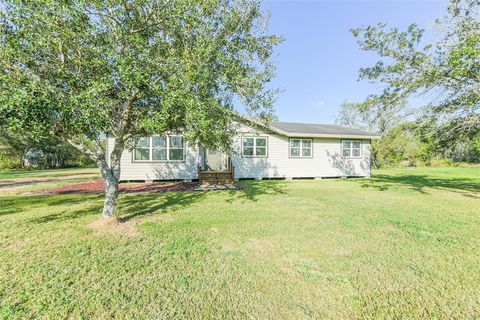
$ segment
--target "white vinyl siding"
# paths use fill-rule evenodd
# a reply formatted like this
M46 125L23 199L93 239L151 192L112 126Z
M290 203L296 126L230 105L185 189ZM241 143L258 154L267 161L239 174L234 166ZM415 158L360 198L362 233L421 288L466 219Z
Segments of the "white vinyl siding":
M233 164L235 168L235 178L311 178L334 177L357 176L370 176L370 139L356 140L361 142L361 154L359 158L346 158L342 156L342 138L319 138L292 138L279 134L270 133L263 129L244 126L240 130L240 135L234 141L233 147L237 154L233 156ZM242 157L242 141L243 137L253 137L256 136L268 136L268 158L248 157ZM290 145L291 139L312 139L311 157L290 157Z
M263 129L254 128L249 126L241 126L239 135L234 137L232 162L235 169L235 178L284 178L361 176L370 176L370 139L312 138L312 157L298 158L290 157L290 138L286 136L269 132ZM124 150L121 157L121 173L120 180L158 180L181 179L198 179L198 174L197 170L201 160L198 146L182 141L184 150L183 161L134 161L134 150ZM260 138L266 138L264 147L262 141L256 146L257 150L264 148L267 157L242 157L243 148L242 143L243 137ZM360 157L356 158L343 156L343 140L360 141ZM170 148L170 141L165 139L165 144L161 141L154 141L152 147L152 157L165 157L165 148ZM107 149L110 153L114 145L114 138L109 136ZM179 145L177 141L172 141L172 153L176 152L174 147ZM291 138L304 140L308 138ZM262 154L263 149L258 153Z
M122 154L121 159L121 170L120 181L135 180L190 180L198 178L197 166L200 160L198 148L184 141L184 161L178 161L157 160L149 161L134 161L134 155L135 149L131 150L125 149ZM113 149L114 143L114 138L109 136L107 149L110 153Z

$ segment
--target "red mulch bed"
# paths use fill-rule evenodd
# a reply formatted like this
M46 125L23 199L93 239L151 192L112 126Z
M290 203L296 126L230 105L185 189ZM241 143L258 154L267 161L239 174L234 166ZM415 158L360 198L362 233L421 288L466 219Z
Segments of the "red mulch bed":
M188 182L169 182L165 183L120 183L120 192L125 193L154 192L179 191L192 191L197 185L197 183ZM45 193L54 194L83 193L104 193L104 183L102 179L90 181L89 182L66 185L50 189L44 191Z

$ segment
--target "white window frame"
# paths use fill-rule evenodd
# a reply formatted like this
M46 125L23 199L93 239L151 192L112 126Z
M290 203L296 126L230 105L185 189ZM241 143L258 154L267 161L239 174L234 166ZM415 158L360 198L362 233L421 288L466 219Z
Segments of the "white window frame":
M342 139L341 142L341 153L342 157L347 158L354 159L358 159L362 157L362 144L363 144L362 140L356 139ZM353 156L353 150L354 150L353 146L353 142L359 142L360 145L358 149L359 151L359 156ZM349 151L350 155L349 156L345 156L343 152L344 150L344 142L350 142L350 146Z
M313 139L311 138L290 138L289 141L289 157L292 158L313 158ZM299 140L300 142L300 146L298 147L292 147L292 141L295 140ZM298 148L299 150L299 155L297 156L292 155L292 148ZM310 149L310 156L303 156L303 149ZM310 141L310 147L305 147L303 146L303 142L307 140Z
M148 146L144 147L137 147L137 146L133 149L132 156L132 160L138 162L149 162L152 157L151 137L140 137L136 143L138 143L140 139L144 139L147 138L148 144ZM142 159L136 160L136 156L137 150L148 150L148 160L140 160Z
M185 162L186 158L186 153L185 142L183 136L179 135L163 135L160 137L164 137L166 141L166 147L167 159L163 160L153 160L153 150L159 147L153 147L153 137L158 137L159 135L153 136L148 136L149 146L148 148L138 148L134 147L132 154L132 162L139 163L144 163L167 162ZM177 148L170 147L170 137L182 137L182 160L170 160L170 149L181 149ZM149 149L149 160L135 160L135 149ZM141 137L144 138L146 137Z
M175 162L181 162L185 161L185 144L183 136L177 135L171 135L167 136L167 157L168 161ZM182 159L180 160L175 160L170 159L170 150L182 150ZM181 148L173 147L171 145L171 138L173 137L180 137L182 140L182 146Z
M153 161L168 161L169 157L169 153L168 155L169 149L168 150L169 137L167 136L151 136L150 139L151 143L150 145L151 151L151 155L150 160ZM154 155L154 150L161 150L161 149L165 150L166 154L166 159L153 159ZM154 146L153 141L155 137L159 137L164 138L165 144L165 146L164 147Z
M247 158L267 158L268 156L268 146L269 142L267 136L249 136L245 135L247 136L242 136L241 141L241 149L242 157ZM246 139L247 138L251 138L254 142L253 146L249 146L249 147L253 147L253 155L245 155L244 152L244 139ZM265 139L265 155L257 155L257 139ZM259 146L262 147L264 146Z

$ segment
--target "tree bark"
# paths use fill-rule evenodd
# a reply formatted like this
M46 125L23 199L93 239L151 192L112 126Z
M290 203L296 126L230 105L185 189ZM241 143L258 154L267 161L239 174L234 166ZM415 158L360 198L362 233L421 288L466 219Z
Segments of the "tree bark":
M110 155L106 155L100 142L97 139L94 143L95 148L99 157L97 157L97 164L101 170L105 186L105 200L102 215L103 218L110 218L114 216L116 212L119 189L120 167L120 162L121 156L125 147L125 143L131 136L128 132L130 125L130 111L138 95L138 91L134 91L126 103L123 111L118 133L115 138L113 150ZM110 160L109 166L106 160L108 156Z
M120 163L120 159L124 149L125 143L125 137L115 137L114 147L110 155L105 154L104 149L100 141L93 141L94 151L89 149L85 144L75 142L71 140L66 140L72 145L94 160L101 173L105 187L105 199L102 214L102 218L111 218L115 216L119 191ZM110 156L110 163L107 162L107 157Z
M119 189L120 167L120 161L124 146L124 137L115 137L114 147L110 155L105 155L102 147L100 143L96 143L95 147L101 150L103 155L97 159L97 164L101 171L105 187L105 197L104 206L102 214L102 218L110 218L114 216L116 212ZM108 165L106 157L110 156L110 165Z
M134 91L126 103L123 110L121 120L119 124L119 129L115 137L113 150L111 151L110 155L106 154L101 142L98 137L92 141L93 143L93 150L83 143L78 143L72 140L66 140L71 144L85 154L95 161L101 172L104 181L105 189L105 197L104 206L102 214L102 218L110 218L115 216L119 191L120 165L120 160L127 141L133 137L128 133L130 128L130 111L134 102L138 96L139 91ZM109 157L109 164L107 161L107 157Z
M109 169L104 173L102 169L102 175L104 180L105 190L105 198L103 210L102 215L103 218L110 218L114 216L116 211L119 191L119 182L115 177Z

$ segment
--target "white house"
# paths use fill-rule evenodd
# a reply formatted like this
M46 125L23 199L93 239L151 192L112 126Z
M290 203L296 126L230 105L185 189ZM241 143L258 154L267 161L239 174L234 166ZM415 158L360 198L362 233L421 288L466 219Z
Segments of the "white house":
M238 179L284 179L307 178L348 177L370 177L370 152L371 140L378 136L361 130L335 125L277 122L273 122L266 126L254 121L249 121L242 124L238 134L234 139L233 154L229 155L209 149L204 148L199 144L186 143L180 135L155 136L140 138L134 150L124 150L121 160L121 181L134 180L154 181L159 180L205 180L213 174L224 174L223 178ZM107 150L112 150L114 138L108 137Z

